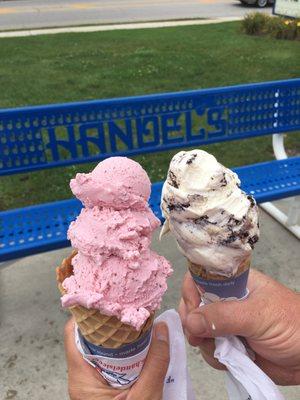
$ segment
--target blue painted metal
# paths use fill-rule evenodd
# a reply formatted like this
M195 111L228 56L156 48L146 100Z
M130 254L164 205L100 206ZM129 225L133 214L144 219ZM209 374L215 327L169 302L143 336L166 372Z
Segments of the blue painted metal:
M131 156L138 154L212 143L275 133L300 130L300 79L279 81L221 88L115 99L0 110L0 175L5 175L79 163L100 160L112 155L124 155Z
M27 255L45 251L69 246L69 241L67 240L66 233L70 222L76 218L82 208L82 204L77 199L71 199L57 202L49 203L1 212L0 215L0 261L8 260Z
M74 199L28 207L23 209L11 210L0 213L0 261L3 261L41 252L65 247L69 245L66 235L67 229L71 221L74 220L79 213L82 206L80 202ZM279 199L300 194L300 156L286 160L266 162L234 169L238 174L241 180L243 190L254 195L258 203ZM152 185L152 190L150 202L151 207L157 217L162 221L162 217L160 209L160 202L162 182L159 182Z
M245 192L253 195L258 203L262 203L268 201L272 201L293 196L300 194L300 157L295 157L284 160L277 160L240 167L233 169L238 175L242 183L241 187Z

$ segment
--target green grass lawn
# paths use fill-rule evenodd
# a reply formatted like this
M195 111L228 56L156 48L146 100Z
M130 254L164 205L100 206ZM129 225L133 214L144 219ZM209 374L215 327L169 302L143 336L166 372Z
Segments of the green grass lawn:
M279 40L263 37L253 37L240 33L240 23L226 23L223 24L170 28L53 35L21 38L0 39L0 108L114 97L202 88L281 79L295 78L300 76L300 42ZM1 178L0 183L0 209L14 208L37 203L67 198L71 196L68 184L69 180L77 171L89 171L95 164L75 166ZM215 155L221 162L230 167L267 160L273 158L271 136L248 140L217 144L203 147ZM162 180L165 176L170 159L176 151L135 157L145 167L152 181ZM291 153L300 152L300 134L293 134L288 136L287 145Z

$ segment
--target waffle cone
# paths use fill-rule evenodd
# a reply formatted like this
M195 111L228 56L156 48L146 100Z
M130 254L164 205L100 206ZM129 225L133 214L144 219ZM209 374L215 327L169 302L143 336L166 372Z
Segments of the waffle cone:
M126 344L134 342L152 327L154 318L154 312L147 320L139 331L127 324L122 323L120 320L113 316L108 316L103 314L98 310L86 308L78 305L70 307L69 310L74 317L81 333L84 338L92 344L109 348L118 348ZM71 255L63 260L61 265L56 268L56 276L59 290L63 296L66 292L62 285L63 281L73 274L72 258L78 253L74 250Z
M188 267L191 273L195 275L200 277L205 280L210 280L225 281L234 277L237 277L250 268L250 258L240 265L235 275L229 278L225 276L220 275L207 272L206 268L203 266L195 264L188 260Z

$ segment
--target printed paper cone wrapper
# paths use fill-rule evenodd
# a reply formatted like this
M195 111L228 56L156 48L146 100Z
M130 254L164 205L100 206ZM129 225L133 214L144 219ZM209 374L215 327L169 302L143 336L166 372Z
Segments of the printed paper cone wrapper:
M69 310L74 317L78 328L75 333L77 347L81 352L84 358L98 370L110 384L111 386L119 388L128 388L136 381L140 373L149 348L154 317L153 313L138 332L132 326L125 324L113 316L108 316L103 314L98 310L86 308L78 305L70 307ZM78 253L75 250L68 258L64 259L60 266L56 268L56 273L58 288L63 296L66 292L62 285L63 281L73 274L72 258Z
M198 265L188 261L188 268L201 295L202 301L205 304L211 303L217 301L244 299L248 296L247 284L250 266L250 257L239 267L235 275L231 277L227 277L220 275L209 273L206 271L205 267Z

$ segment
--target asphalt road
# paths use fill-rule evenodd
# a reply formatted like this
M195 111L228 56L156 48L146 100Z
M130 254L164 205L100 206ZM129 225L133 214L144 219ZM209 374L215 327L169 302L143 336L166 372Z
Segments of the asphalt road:
M107 23L167 20L179 19L202 18L237 17L241 16L254 9L241 5L238 0L95 0L91 1L79 0L32 0L0 1L0 30L68 26L72 26L92 24L103 24Z

